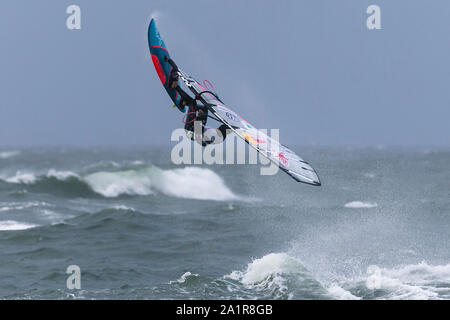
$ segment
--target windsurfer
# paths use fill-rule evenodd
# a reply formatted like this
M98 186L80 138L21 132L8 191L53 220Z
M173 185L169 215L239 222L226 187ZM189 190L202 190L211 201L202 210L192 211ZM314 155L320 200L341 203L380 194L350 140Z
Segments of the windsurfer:
M206 126L208 115L208 110L206 106L200 105L197 104L197 99L193 98L179 86L179 75L176 69L172 69L169 78L169 88L176 91L175 106L182 112L186 112L185 121L185 129L189 138L194 140L198 134L194 132L195 124L197 121L201 123L201 136L197 136L197 140L204 146L213 143L220 143L225 139L227 126L223 124L217 129L210 128ZM218 135L219 139L216 139Z

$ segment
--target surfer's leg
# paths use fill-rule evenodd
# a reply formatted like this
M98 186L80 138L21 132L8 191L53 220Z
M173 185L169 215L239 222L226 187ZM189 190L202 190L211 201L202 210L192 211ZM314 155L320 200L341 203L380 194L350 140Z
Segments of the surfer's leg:
M227 126L223 125L216 129L205 127L204 126L203 142L206 144L218 144L224 141L226 136L226 132Z
M198 134L192 129L192 130L185 129L187 138L200 144L203 146L205 146L210 143L205 142L204 137L204 136L202 133Z
M190 106L186 114L184 122L185 124L184 128L186 132L187 137L192 140L194 140L194 123L196 116L195 111L195 107Z
M211 128L207 127L204 126L203 135L203 143L208 144L210 144L215 143L216 139L215 133L216 135L216 130Z
M222 136L222 141L224 141L226 137L228 127L224 124L220 125L222 126L219 126L217 130L219 131Z

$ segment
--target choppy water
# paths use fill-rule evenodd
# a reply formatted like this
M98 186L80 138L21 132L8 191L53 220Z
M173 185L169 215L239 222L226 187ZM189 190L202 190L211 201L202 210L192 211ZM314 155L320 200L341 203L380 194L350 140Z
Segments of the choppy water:
M84 298L215 299L219 298L318 299L450 299L450 150L428 148L406 149L364 149L294 148L318 170L324 185L319 188L298 184L282 172L275 176L260 176L258 166L210 166L176 167L170 164L170 150L153 148L107 149L74 149L66 148L32 149L11 148L0 150L0 298ZM77 264L81 269L81 290L66 289L66 267Z

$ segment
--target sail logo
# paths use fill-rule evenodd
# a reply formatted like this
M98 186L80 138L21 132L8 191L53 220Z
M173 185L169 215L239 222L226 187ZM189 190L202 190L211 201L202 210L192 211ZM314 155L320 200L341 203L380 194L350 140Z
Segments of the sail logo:
M164 45L163 41L159 32L157 31L155 35L160 46L163 46Z
M279 154L278 152L278 157L280 161L281 161L283 165L287 166L288 162L288 158L283 154L285 153L280 152Z
M237 116L229 112L226 112L226 116L233 121L237 122L241 122L240 121Z
M245 137L245 139L251 143L256 145L257 144L262 144L266 143L266 141L258 138L258 137L251 136L251 135L245 132L241 134Z

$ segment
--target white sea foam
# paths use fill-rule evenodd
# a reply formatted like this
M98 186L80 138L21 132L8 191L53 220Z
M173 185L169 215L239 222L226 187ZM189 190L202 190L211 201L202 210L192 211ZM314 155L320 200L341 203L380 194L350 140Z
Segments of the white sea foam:
M24 230L32 228L39 226L38 225L27 223L10 220L6 220L4 221L0 221L0 231L7 231L20 230Z
M17 210L22 210L35 207L51 207L52 205L48 203L41 201L31 201L29 202L0 202L0 212L10 211Z
M330 295L332 297L338 300L360 300L361 298L354 295L350 292L335 284L334 284L328 288L328 292Z
M117 205L112 208L116 210L130 211L135 212L136 210L134 208L123 205Z
M440 265L436 266L430 265L423 261L418 264L390 269L386 268L379 268L377 273L372 274L371 277L378 277L377 283L381 289L389 290L389 294L382 298L389 299L450 299L450 264L446 265Z
M349 202L344 205L345 208L373 208L378 206L378 204L377 203L373 203L357 201L351 201L353 202Z
M95 192L107 197L116 197L120 195L148 195L153 194L151 176L139 173L133 170L127 170L129 171L111 172L99 172L88 175L84 179Z
M392 268L381 268L373 265L365 275L354 278L343 278L338 283L334 282L324 285L313 278L311 273L305 268L299 260L285 253L271 253L259 259L252 260L244 271L234 271L223 278L238 281L248 289L258 291L269 290L273 297L294 297L295 289L309 287L316 283L316 293L325 297L343 300L379 299L450 299L450 265L431 265L425 262ZM323 287L323 293L320 292Z
M15 175L10 177L2 178L2 180L3 180L10 183L21 184L33 184L37 179L36 175L32 173L27 172L17 171Z
M178 279L174 281L170 281L169 284L174 284L178 283L180 284L185 283L186 280L191 277L196 277L200 276L197 274L193 274L190 272L186 272Z
M180 169L166 170L161 172L158 178L159 180L156 186L157 189L167 195L183 198L205 200L231 200L237 198L225 184L222 178L209 169L194 167L188 167Z
M154 167L149 167L140 169L110 172L104 171L93 173L83 177L71 171L60 171L50 168L46 174L39 174L28 172L17 171L15 175L1 178L3 180L10 183L32 185L46 178L54 178L60 181L66 181L72 178L78 179L87 183L93 191L107 197L116 197L122 195L139 195L143 196L158 193L180 198L204 200L213 200L222 201L239 199L225 184L222 178L209 169L194 167L187 167L178 169L164 170Z
M171 196L182 198L205 200L226 200L237 199L237 197L229 190L220 176L208 169L193 167L188 167L180 169L162 170L156 167L152 167L138 170L131 170L116 172L99 172L88 175L84 179L94 191L106 197L116 197L120 195L149 195L158 192Z
M352 279L341 280L339 284L333 284L329 289L329 294L338 299L351 299L360 298L353 295L353 290L364 298L377 299L387 299L402 300L406 299L415 300L442 299L450 299L450 264L434 266L422 261L421 263L391 268L382 268L375 266L370 266L366 275Z
M54 169L50 169L46 174L41 175L31 172L17 171L15 175L8 177L2 177L1 179L5 181L10 183L21 184L26 184L30 185L35 183L43 178L56 178L57 180L64 181L70 178L81 178L77 174L70 171L58 171Z
M230 274L225 276L224 278L239 281L248 289L259 291L269 290L273 296L280 297L294 298L288 287L287 281L292 278L295 281L300 283L304 281L308 278L312 279L309 273L300 261L284 253L270 253L259 259L256 259L249 263L245 271L234 271Z
M54 211L46 209L43 209L39 211L50 219L56 221L56 220L61 218L61 214L58 213Z
M259 283L267 278L272 275L278 275L283 273L287 271L288 273L290 267L295 267L299 262L295 260L286 254L282 253L272 253L254 261L248 265L247 269L243 275L241 280L245 284L255 284Z
M63 181L67 180L71 178L81 178L77 174L70 171L58 171L54 169L50 169L47 174L46 176L49 177L55 178L61 181Z
M89 171L101 168L110 167L115 168L119 168L120 166L120 164L114 161L107 161L103 160L92 164L87 165L84 169Z
M14 157L20 154L20 151L12 150L14 151L8 151L0 152L0 159L6 159Z

